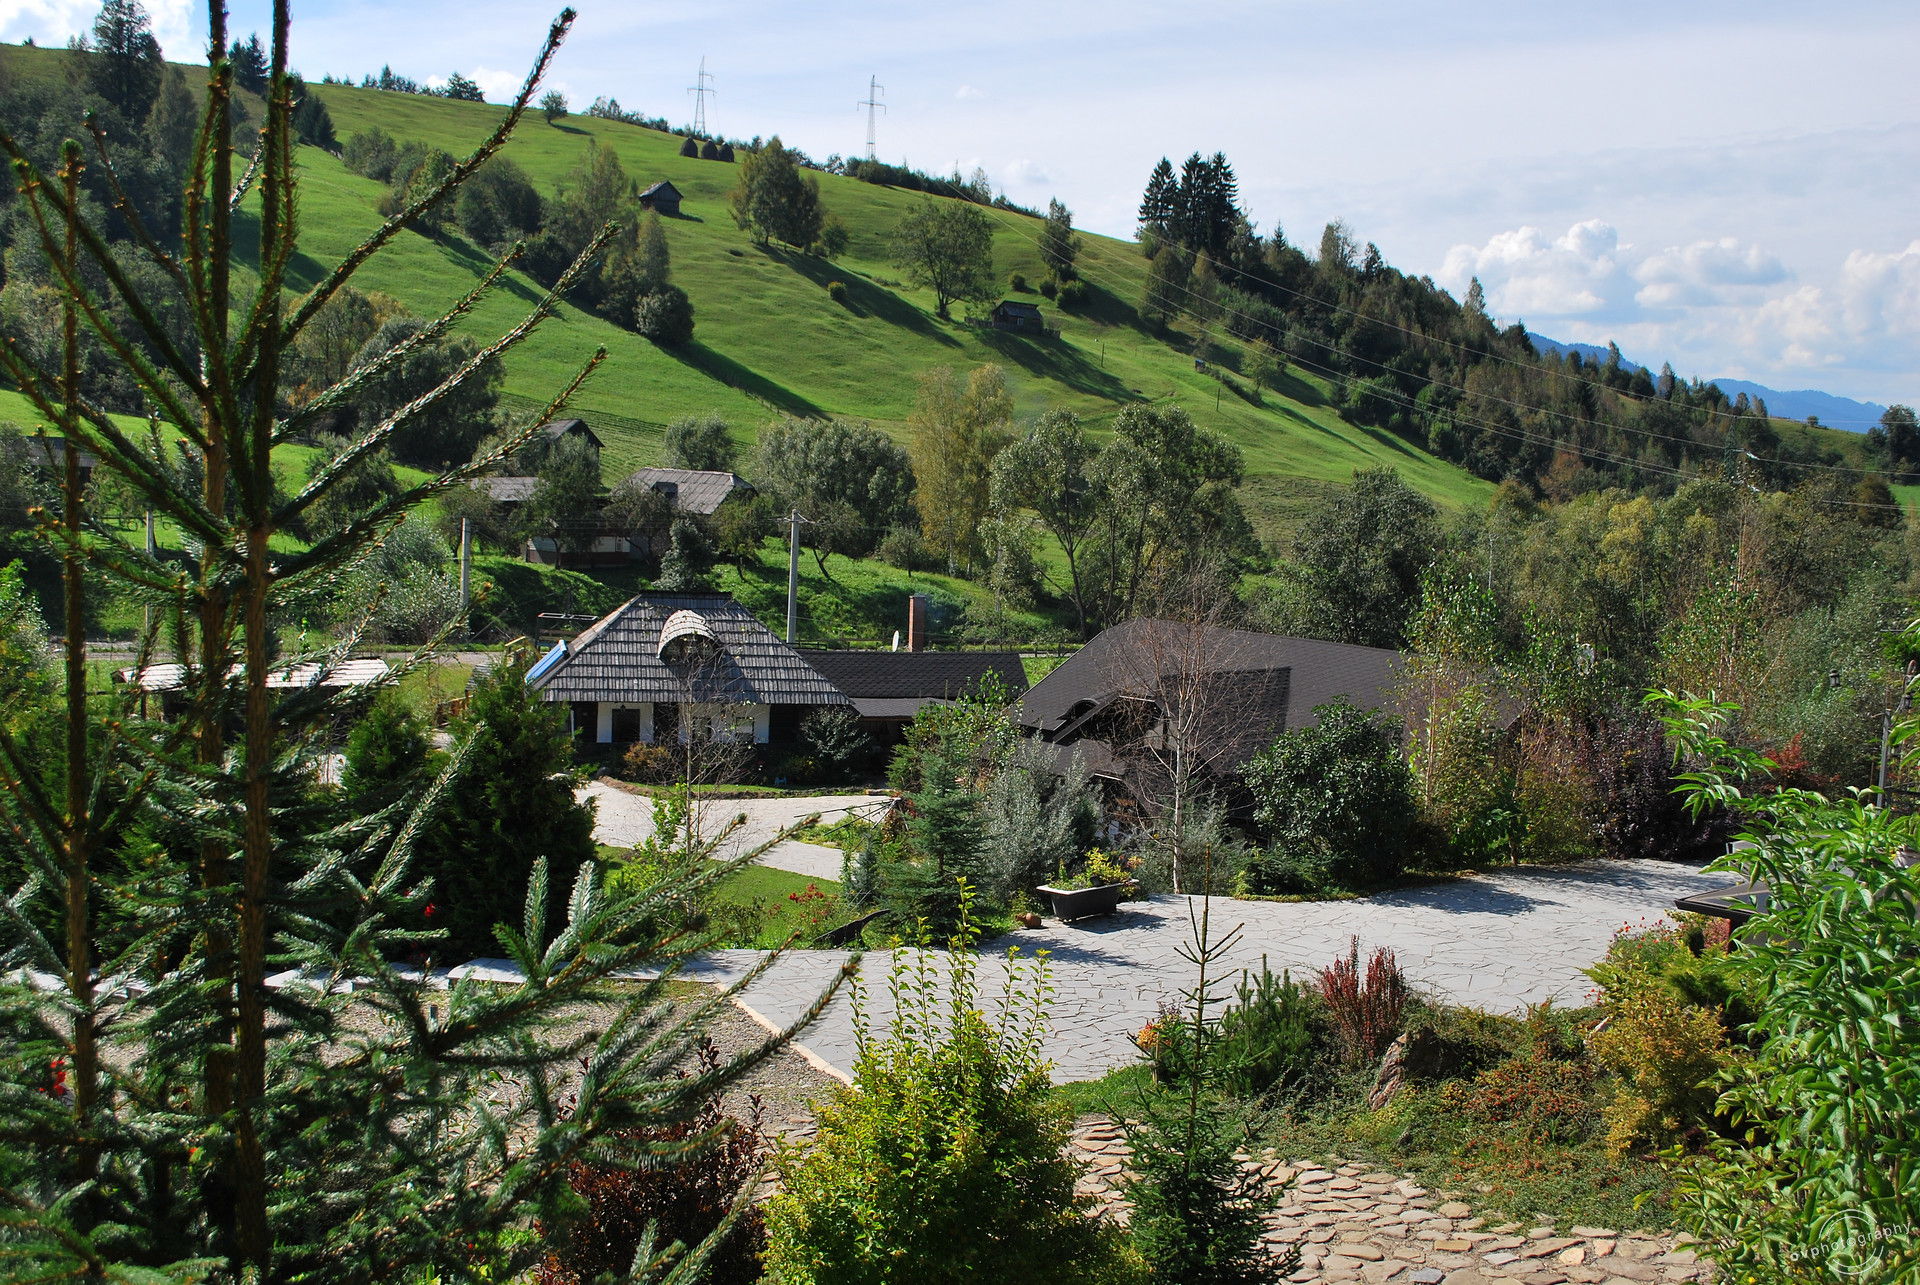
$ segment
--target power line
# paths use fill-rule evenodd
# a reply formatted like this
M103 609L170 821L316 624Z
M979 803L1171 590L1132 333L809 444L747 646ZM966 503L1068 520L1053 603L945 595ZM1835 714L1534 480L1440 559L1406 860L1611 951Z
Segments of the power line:
M1625 457L1550 436L1542 437L1521 428L1495 424L1471 415L1456 407L1446 412L1453 421L1507 438L1633 469L1688 481L1701 475L1658 463ZM1474 392L1438 381L1427 381L1433 385L1546 416L1552 416L1574 424L1676 442L1700 450L1714 449L1708 444L1620 424L1605 424ZM1743 451L1744 456L1758 463L1777 463L1785 466L1869 475L1878 472L1833 465L1765 458ZM1343 372L1289 353L1289 360L1333 381L1351 378ZM1409 411L1424 413L1418 403L1397 389L1384 387L1375 390L1383 397ZM1315 339L1314 345L1330 353L1388 370L1384 365ZM1818 503L1834 507L1881 509L1887 506L1857 501L1814 499ZM1088 275L1118 295L1120 282L1111 276L1089 271ZM1001 219L1002 224L1037 247L1040 242L1017 223ZM1230 333L1224 338L1250 353L1252 343ZM1190 299L1199 300L1203 297L1183 284L1175 288ZM1223 312L1257 323L1257 319L1232 308L1219 308ZM1181 309L1191 315L1191 308Z
M1572 426L1637 435L1650 439L1670 442L1696 450L1714 451L1712 444L1625 424L1604 422L1572 415L1563 411L1534 406L1485 392L1475 391L1440 380L1426 379L1429 385L1503 405L1513 409L1561 420ZM1757 462L1801 469L1845 473L1856 476L1874 476L1881 470L1760 456L1747 452L1748 456ZM1333 305L1296 291L1286 290L1291 294L1361 319L1373 322L1416 338L1427 339L1462 352L1475 353L1479 351L1416 332L1347 308ZM1165 283L1191 300L1202 302L1226 315L1240 318L1254 325L1267 324L1241 310L1225 306L1200 294L1186 284ZM1392 369L1385 363L1340 348L1323 340L1309 337L1308 341L1328 353L1390 373ZM1571 379L1577 379L1543 364L1528 365L1496 354L1482 354L1526 369L1543 370ZM1001 224L1038 247L1039 241L1018 224L1002 219ZM1741 417L1708 408L1697 407L1688 409L1735 419ZM1229 332L1226 338L1250 352L1251 343ZM1110 276L1103 277L1090 273L1117 294L1117 281ZM1473 422L1456 408L1449 408L1447 413L1460 422ZM1344 372L1330 368L1323 371L1328 377L1336 379L1351 378ZM1188 305L1180 310L1199 321L1196 310ZM1591 386L1619 393L1605 385L1579 380ZM1311 365L1296 355L1288 354L1291 360ZM1579 449L1570 444L1561 443L1561 449ZM1722 445L1721 450L1733 449ZM1647 399L1633 399L1643 402Z

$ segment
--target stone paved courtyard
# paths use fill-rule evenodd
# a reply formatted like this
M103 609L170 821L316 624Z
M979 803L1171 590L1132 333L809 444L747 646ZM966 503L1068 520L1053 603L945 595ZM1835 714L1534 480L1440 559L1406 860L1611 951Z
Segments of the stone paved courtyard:
M1724 875L1704 875L1694 867L1654 861L1615 861L1510 869L1348 901L1287 904L1211 899L1211 930L1215 938L1240 928L1226 967L1310 971L1345 953L1350 936L1359 936L1363 954L1382 944L1393 948L1410 980L1439 998L1498 1012L1515 1012L1542 1000L1580 1004L1590 984L1579 970L1600 959L1621 924L1661 919L1677 896L1726 883ZM1060 1081L1094 1078L1138 1055L1128 1038L1192 980L1192 968L1177 952L1190 935L1189 904L1197 911L1202 900L1165 896L1123 905L1116 916L1064 925L1048 919L1041 929L1018 931L988 947L981 964L982 987L990 997L1005 974L999 956L1009 944L1026 953L1049 950L1055 995L1047 1054ZM769 1024L783 1027L798 1019L849 957L844 951L792 951L739 996L744 1006ZM812 1055L844 1077L853 1063L854 1043L850 1000L844 993L799 1040ZM697 980L724 981L739 977L763 957L757 951L719 951L687 974ZM877 1022L890 1016L883 982L892 952L872 952L861 963Z

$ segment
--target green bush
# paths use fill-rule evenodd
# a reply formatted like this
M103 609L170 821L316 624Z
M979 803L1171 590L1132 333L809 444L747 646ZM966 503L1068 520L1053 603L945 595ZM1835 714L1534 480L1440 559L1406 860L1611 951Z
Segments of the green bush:
M817 775L812 779L842 783L863 775L873 749L872 738L861 728L858 716L849 706L815 708L802 718L799 730L800 741L814 762Z
M830 300L838 304L845 305L848 295L847 289L844 283L836 280L828 282L825 288Z
M1219 1089L1233 1096L1251 1098L1273 1095L1308 1095L1324 1085L1331 1069L1328 1033L1322 1004L1313 989L1293 982L1288 973L1274 979L1263 958L1260 974L1243 973L1233 999L1222 1011L1213 1035L1212 1066Z
M1341 700L1315 708L1316 725L1286 733L1249 763L1244 777L1254 800L1254 821L1270 847L1247 858L1238 880L1247 893L1266 894L1366 887L1388 881L1400 873L1406 856L1411 820L1415 813L1412 778L1392 731L1376 716Z
M1042 280L1038 288L1041 294L1049 300L1055 299L1059 291L1059 285L1053 278L1049 277Z
M1015 292L1026 292L1028 288L1028 282L1023 273L1014 272L1009 275L1008 282L1010 289Z
M1077 308L1085 304L1090 296L1090 289L1084 281L1074 279L1059 283L1057 287L1056 302L1064 309Z
M679 758L667 746L635 741L620 757L619 774L622 780L652 784L669 784L678 776Z
M965 894L959 934L944 957L924 949L898 952L887 982L896 1021L883 1033L859 1018L854 1088L839 1090L820 1110L817 1138L783 1153L780 1164L783 1189L768 1202L768 1279L781 1285L860 1285L1035 1280L1091 1282L1121 1279L1124 1268L1116 1237L1104 1224L1088 1219L1086 1199L1074 1195L1076 1168L1063 1154L1068 1122L1056 1100L1039 1050L1046 1023L1044 963L1014 964L993 1022L982 1012Z

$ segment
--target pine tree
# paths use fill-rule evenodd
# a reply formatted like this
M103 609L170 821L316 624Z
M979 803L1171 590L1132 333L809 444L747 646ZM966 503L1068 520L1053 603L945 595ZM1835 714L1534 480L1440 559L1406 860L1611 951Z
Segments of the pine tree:
M267 88L269 69L265 53L257 33L244 42L236 40L232 45L229 54L236 82L241 88L257 94L264 94Z
M165 68L160 47L152 32L149 16L138 0L105 0L92 26L91 40L80 46L94 55L85 60L84 69L91 88L118 111L126 122L144 121L161 89Z
M290 662L337 663L336 653L303 654L273 626L281 611L321 594L414 507L472 475L461 469L410 487L332 538L304 548L286 539L311 504L341 484L351 459L291 497L275 483L273 444L311 431L319 412L353 394L337 387L294 410L279 404L287 352L352 275L419 214L412 206L328 271L299 252L290 100L279 93L259 135L236 124L229 75L213 71L187 232L176 258L156 242L112 245L88 219L77 166L45 175L6 138L41 253L59 282L63 326L124 327L121 350L158 354L128 365L158 421L153 439L184 443L195 467L183 476L97 408L78 362L0 346L0 367L41 419L96 459L94 479L129 489L167 524L194 533L187 551L157 560L91 524L75 451L47 535L64 579L59 721L49 755L0 724L0 868L30 870L31 882L4 890L9 923L0 945L0 1189L9 1275L49 1279L388 1280L518 1278L539 1251L525 1229L566 1211L564 1172L623 1130L671 1124L745 1072L754 1056L685 1083L672 1078L719 999L671 1009L660 987L627 988L595 1030L576 1036L572 1018L627 970L674 971L694 944L654 911L663 899L694 900L738 865L693 859L672 887L608 890L591 876L591 824L572 800L562 741L567 709L533 701L516 666L488 686L444 773L389 820L347 815L317 782L330 727L351 703L325 689L269 686ZM435 943L419 866L422 827L456 799L458 816L494 815L486 846L441 849L450 888L491 853L517 857L516 881L473 890L503 906L516 981L435 988L395 961ZM88 683L86 613L103 590L143 602L190 675L162 725ZM505 145L567 27L561 19L515 103L431 202ZM164 296L148 279L182 294L200 349L182 352L158 316ZM482 355L497 359L552 313L582 266ZM234 187L258 148L245 251L236 250ZM313 983L270 988L266 978L286 970ZM212 43L225 46L224 10L209 13ZM470 799L465 778L489 771L492 783ZM102 272L108 255L151 271ZM79 306L106 293L125 313ZM43 973L61 979L47 992L25 983Z
M485 97L478 83L457 71L451 73L441 91L442 96L459 101L482 102Z
M1138 222L1143 233L1150 233L1157 237L1165 237L1168 233L1175 214L1177 189L1177 182L1169 160L1163 157L1155 166L1150 175L1138 213Z

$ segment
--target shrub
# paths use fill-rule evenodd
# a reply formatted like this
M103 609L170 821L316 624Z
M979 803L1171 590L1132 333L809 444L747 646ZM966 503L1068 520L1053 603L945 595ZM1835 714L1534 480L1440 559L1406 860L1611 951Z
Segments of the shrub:
M1254 821L1272 847L1248 860L1240 874L1246 891L1258 894L1317 891L1329 885L1351 888L1384 882L1400 874L1407 850L1410 821L1415 813L1412 777L1393 734L1379 718L1341 699L1315 708L1315 725L1286 733L1250 762L1244 776L1254 800Z
M1482 1071L1472 1079L1448 1082L1439 1090L1442 1107L1482 1124L1511 1127L1527 1142L1577 1143L1589 1135L1600 1114L1595 1098L1596 1068L1587 1060L1550 1057L1545 1049L1534 1048Z
M1618 1077L1614 1099L1606 1112L1608 1145L1621 1154L1638 1145L1662 1147L1700 1136L1700 1131L1714 1120L1718 1090L1710 1081L1731 1060L1726 1031L1714 1012L1692 1005L1660 987L1637 988L1609 1006L1608 1020L1589 1038L1593 1057Z
M619 774L622 780L653 784L670 784L678 775L678 756L665 746L636 741L621 756Z
M1349 955L1320 970L1319 986L1336 1040L1347 1062L1377 1060L1401 1030L1410 992L1392 949L1378 947L1370 959L1363 979L1359 969L1358 936L1351 938Z
M848 707L823 707L811 711L801 719L799 737L816 766L819 779L845 782L860 774L873 750L872 738L861 728L858 714Z
M1010 289L1016 292L1026 292L1028 288L1028 282L1023 273L1014 272L1009 275L1008 281Z
M635 305L633 327L636 332L656 343L667 346L676 346L689 342L694 330L694 309L684 289L669 284L657 288L642 296Z
M825 288L830 300L838 304L845 305L848 297L847 288L843 282L837 280L828 282Z
M1056 302L1064 309L1078 308L1087 302L1091 291L1084 281L1074 279L1059 283L1057 287Z
M1172 1085L1183 1083L1194 1073L1197 1065L1191 1025L1180 1009L1169 1001L1162 1000L1155 1018L1129 1037L1147 1061L1153 1081L1157 1084Z
M948 953L898 951L887 982L896 1021L886 1033L874 1031L858 1006L855 1088L839 1090L820 1110L817 1138L780 1156L783 1190L768 1202L768 1279L786 1285L1046 1279L1095 1282L1116 1275L1118 1247L1106 1226L1086 1217L1087 1200L1074 1194L1076 1169L1063 1154L1068 1120L1056 1101L1039 1051L1046 1024L1044 962L1012 963L992 1021L981 1011L966 893L962 892L961 925Z
M1220 1015L1210 1056L1216 1080L1223 1091L1241 1097L1257 1097L1277 1093L1307 1093L1320 1085L1325 1069L1325 1022L1318 996L1309 988L1293 982L1289 973L1275 980L1263 959L1260 975L1242 974L1233 999Z
M1049 300L1055 299L1059 290L1059 284L1050 277L1042 280L1038 288L1040 293Z
M756 1174L766 1144L755 1099L745 1122L724 1114L717 1096L703 1100L690 1120L614 1134L609 1149L631 1163L576 1160L567 1166L566 1184L585 1206L584 1217L541 1229L551 1250L533 1275L538 1285L583 1285L627 1272L649 1228L661 1250L676 1243L705 1252L704 1282L714 1285L746 1285L760 1278L759 1258L766 1240L763 1212L748 1202L723 1234L709 1243ZM699 1074L714 1074L723 1058L710 1037L700 1038L696 1065ZM691 1074L683 1068L676 1075L684 1082Z

